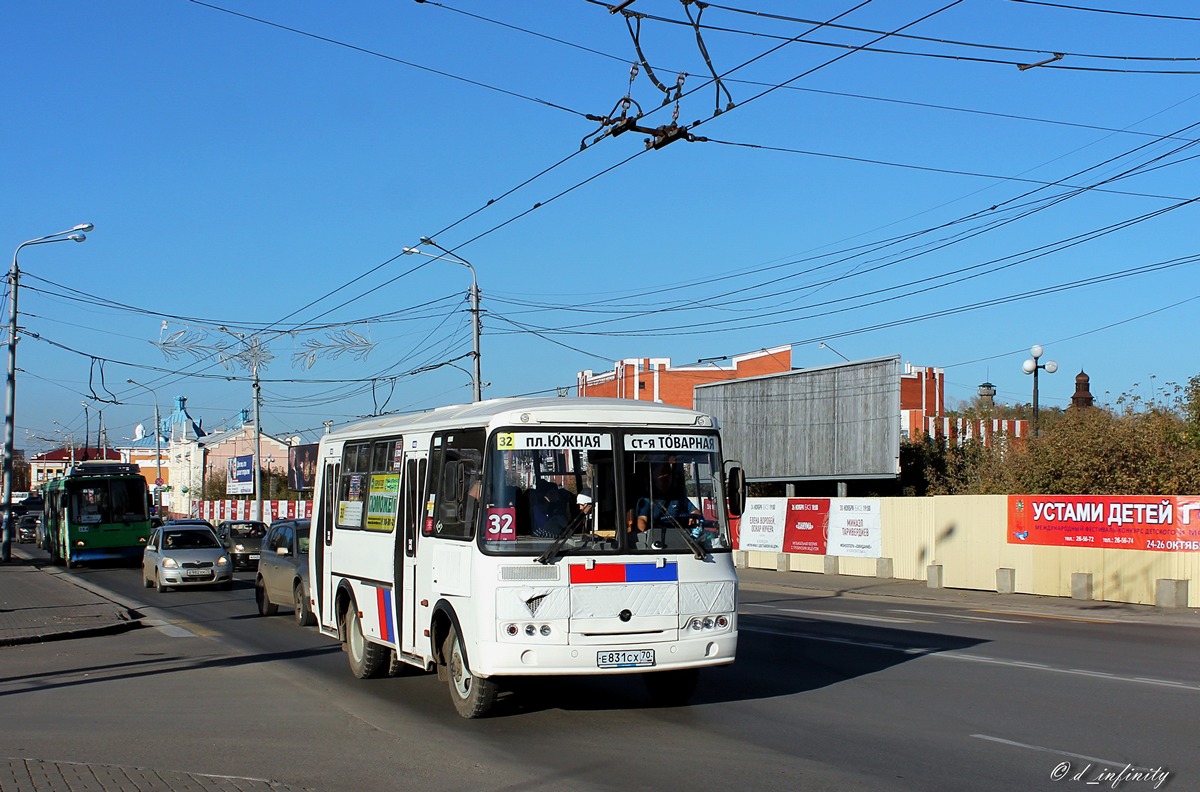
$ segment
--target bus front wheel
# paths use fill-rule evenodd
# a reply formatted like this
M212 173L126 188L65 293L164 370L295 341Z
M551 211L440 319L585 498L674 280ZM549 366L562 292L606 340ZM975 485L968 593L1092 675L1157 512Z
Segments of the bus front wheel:
M466 663L460 639L456 629L451 627L442 651L447 665L450 693L456 709L462 717L470 719L479 717L487 713L494 703L497 695L497 686L492 680L477 677L472 674Z
M363 633L359 616L355 605L352 601L345 615L345 636L347 652L352 673L360 680L377 676L384 667L388 660L386 647L368 641Z

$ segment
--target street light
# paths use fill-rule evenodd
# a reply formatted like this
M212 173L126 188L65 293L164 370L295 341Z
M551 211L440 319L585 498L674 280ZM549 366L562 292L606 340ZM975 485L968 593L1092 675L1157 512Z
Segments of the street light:
M4 447L2 504L4 509L2 537L0 537L0 562L11 561L13 467L15 423L15 391L16 355L18 320L18 295L19 275L18 254L24 247L64 241L82 242L86 240L85 232L90 232L95 227L90 223L83 223L66 230L23 242L15 249L9 275L10 293L10 310Z
M128 378L127 383L141 388L151 393L154 403L154 425L156 460L155 503L155 514L161 517L161 488L163 484L161 465L160 428L160 419L159 406L157 401L156 392L147 386Z
M1030 353L1032 357L1024 362L1022 367L1024 374L1033 374L1033 398L1032 402L1033 418L1033 433L1035 438L1040 435L1039 420L1038 377L1038 369L1043 369L1049 374L1056 373L1058 366L1057 362L1051 360L1043 364L1037 363L1045 351L1042 346L1036 344L1031 347Z
M444 248L428 237L420 237L421 244L433 246L452 258L427 253L416 248L404 248L402 253L424 255L437 260L444 260L459 264L466 267L471 271L472 283L470 292L473 334L473 401L477 402L482 400L481 360L480 345L481 328L480 309L480 294L475 270L473 266L459 255Z

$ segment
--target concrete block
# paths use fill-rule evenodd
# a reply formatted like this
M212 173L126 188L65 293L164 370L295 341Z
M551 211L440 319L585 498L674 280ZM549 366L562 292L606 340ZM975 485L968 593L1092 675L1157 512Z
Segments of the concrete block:
M839 556L824 556L824 574L835 575L840 574Z
M927 565L927 587L933 589L940 589L944 587L943 580L943 566L939 564Z
M786 553L776 553L776 571L784 572L791 571L791 564L790 555Z
M736 568L748 568L749 562L749 555L748 551L742 550L735 550L733 553L733 560Z
M1071 595L1073 599L1084 600L1093 600L1093 577L1092 573L1073 573L1071 580Z
M1001 594L1011 594L1016 592L1015 569L1011 568L999 568L997 571L997 592Z
M894 578L893 558L878 558L876 565L876 578L890 579Z
M1171 608L1186 608L1188 604L1188 579L1179 580L1173 579L1156 579L1155 603L1156 607Z

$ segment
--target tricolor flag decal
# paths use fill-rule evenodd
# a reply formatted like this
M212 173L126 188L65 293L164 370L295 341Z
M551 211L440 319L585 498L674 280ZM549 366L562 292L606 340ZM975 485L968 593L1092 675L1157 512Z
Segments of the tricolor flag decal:
M621 583L644 582L678 582L678 565L673 561L662 566L652 563L618 563L596 564L590 569L584 564L570 564L569 579L571 583Z
M380 588L376 588L377 605L377 609L379 621L379 629L381 638L389 643L394 641L392 629L393 604L390 589Z

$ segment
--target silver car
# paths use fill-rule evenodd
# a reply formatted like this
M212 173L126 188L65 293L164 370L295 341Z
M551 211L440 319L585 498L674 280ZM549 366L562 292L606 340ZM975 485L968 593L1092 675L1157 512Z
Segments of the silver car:
M308 558L310 531L310 521L306 519L288 519L272 523L262 544L255 584L257 605L261 616L276 615L280 604L292 604L295 618L299 626L309 626L316 623L310 604Z
M229 556L212 529L204 525L168 524L155 529L144 550L143 563L143 582L145 587L157 587L160 592L176 587L218 585L225 589L233 589L233 570Z

